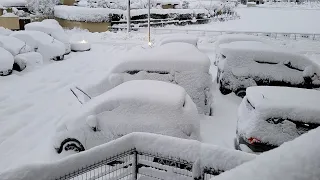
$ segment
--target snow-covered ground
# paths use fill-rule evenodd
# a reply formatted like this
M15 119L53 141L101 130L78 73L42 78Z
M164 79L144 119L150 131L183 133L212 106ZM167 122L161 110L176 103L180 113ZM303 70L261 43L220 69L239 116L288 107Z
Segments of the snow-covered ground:
M87 40L92 43L92 50L87 52L75 53L66 56L64 61L46 63L39 68L28 71L16 72L9 76L0 78L0 171L27 163L57 160L61 157L54 150L52 139L55 133L55 128L59 119L71 109L81 105L69 89L77 85L81 87L98 81L107 76L110 69L118 63L122 56L130 52L138 53L148 48L146 34L134 33L128 35L124 33L91 33L75 30L67 32L72 40ZM275 31L320 32L320 25L308 20L320 16L320 11L313 10L309 11L305 10L300 12L290 9L285 10L261 8L238 8L242 19L220 23L214 23L206 25L188 26L188 28L198 27L202 29L218 28L232 30ZM218 145L229 148L233 148L233 139L235 135L237 116L237 109L242 99L232 94L223 97L215 87L213 95L214 116L201 118L201 135L204 142ZM308 51L308 56L317 61L320 53L320 42L308 40L303 41L285 40L272 40L276 43L289 48L295 48L304 53ZM214 55L214 37L201 37L198 45L200 50L206 53L210 58L213 65ZM214 80L216 75L216 67L212 65L211 70ZM153 35L153 40L157 42L161 35Z

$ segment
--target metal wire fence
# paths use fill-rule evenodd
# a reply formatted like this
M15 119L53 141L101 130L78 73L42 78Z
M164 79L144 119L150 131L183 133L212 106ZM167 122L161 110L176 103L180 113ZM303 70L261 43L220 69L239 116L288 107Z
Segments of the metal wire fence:
M103 160L95 163L91 165L82 167L82 168L64 175L54 180L130 180L151 180L172 180L180 179L191 180L195 179L200 180L208 180L215 176L219 174L224 171L214 169L209 167L204 167L200 177L195 177L192 171L194 162L189 162L178 158L170 157L164 157L158 154L154 154L142 152L138 152L135 148L126 152L120 153L115 156Z

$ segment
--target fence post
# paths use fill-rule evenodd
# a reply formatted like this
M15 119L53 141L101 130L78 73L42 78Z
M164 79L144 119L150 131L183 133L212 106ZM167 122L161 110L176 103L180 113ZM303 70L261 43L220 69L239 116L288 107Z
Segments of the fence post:
M133 175L133 180L137 180L138 174L138 157L136 149L135 151L134 149L133 156L132 169L133 173L132 171Z

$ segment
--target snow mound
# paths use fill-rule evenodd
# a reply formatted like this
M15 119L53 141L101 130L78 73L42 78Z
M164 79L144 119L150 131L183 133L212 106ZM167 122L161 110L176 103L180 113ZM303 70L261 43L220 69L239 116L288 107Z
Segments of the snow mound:
M61 56L65 54L65 45L61 42L57 40L43 32L37 31L16 31L18 32L14 32L9 36L15 37L25 42L26 43L42 55L44 60L47 60L52 59L58 56Z
M221 55L224 58L220 58L218 66L223 72L220 78L229 83L227 88L236 91L239 87L244 88L255 85L247 80L256 80L254 81L264 80L289 83L294 86L300 85L305 83L305 75L312 74L311 78L312 80L312 85L316 86L320 86L320 69L318 65L310 60L305 56L291 51L260 42L250 41L238 41L236 42L232 42L228 44L223 44L217 49L217 53ZM242 78L247 78L246 81L240 79Z
M14 57L15 62L18 63L18 62L21 63L26 64L26 67L29 68L36 67L42 64L43 62L43 58L41 54L36 52L30 52L28 53L20 54Z
M14 59L12 54L8 51L3 48L0 47L0 55L1 53L0 60L0 72L5 71L12 70L13 65L14 63Z
M58 18L69 20L85 22L108 22L111 20L109 19L111 14L122 14L122 10L115 9L101 8L89 8L85 7L69 6L62 5L60 6L55 6L54 9L54 16Z
M135 56L128 56L118 65L113 68L112 72L116 73L120 73L128 71L140 70L153 71L159 71L164 72L177 71L181 72L186 71L190 71L195 70L201 72L208 72L210 65L210 61L208 57L192 45L191 44L174 42L176 43L171 43L160 46Z
M18 16L13 13L6 13L1 16L2 17L20 17Z
M0 36L3 35L7 36L11 34L13 32L9 29L7 29L3 27L0 27Z
M50 19L51 20L47 20L40 22L33 22L25 25L25 29L28 31L40 31L45 33L51 36L61 42L65 44L66 51L66 55L67 54L71 52L71 48L70 41L68 36L64 31L63 29L56 20Z
M0 47L2 47L7 50L14 56L22 53L31 52L33 49L28 45L24 42L17 38L9 36L1 36L0 34Z
M256 180L258 176L260 180L277 180L281 179L292 180L302 180L319 179L320 175L319 168L320 170L320 156L319 151L320 147L320 143L318 139L320 135L320 128L316 128L318 129L313 130L290 142L285 143L280 147L270 151L264 153L258 156L253 160L235 168L231 170L213 178L215 180L232 180L237 179Z
M198 37L196 36L185 34L179 34L175 35L169 35L162 38L159 43L160 46L168 43L177 42L182 42L191 44L197 47L198 39Z
M39 180L59 177L91 164L93 164L107 158L113 157L119 153L125 152L134 148L139 152L154 154L165 157L174 157L180 160L184 160L191 163L196 162L201 155L201 165L204 166L210 167L216 170L225 171L232 169L246 162L254 160L256 156L242 152L233 150L229 150L219 147L211 145L204 145L197 141L193 140L188 140L171 137L160 135L145 133L132 133L118 139L91 149L87 151L70 156L60 160L46 163L41 163L25 165L15 169L11 169L0 174L0 179L5 180L9 180L13 179L18 180Z

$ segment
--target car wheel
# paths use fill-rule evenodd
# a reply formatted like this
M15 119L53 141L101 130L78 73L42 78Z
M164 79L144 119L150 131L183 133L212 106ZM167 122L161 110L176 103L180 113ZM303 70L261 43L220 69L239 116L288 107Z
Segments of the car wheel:
M0 76L7 76L11 74L13 72L11 71L13 70L9 69L5 71L0 71Z
M13 66L13 70L19 71L19 72L23 71L26 67L26 64L22 63L14 63Z
M220 92L224 95L230 94L232 91L232 90L225 88L222 84L220 80L220 84L219 88Z
M246 89L240 88L242 89L238 89L235 93L236 95L242 98L246 96Z
M68 138L66 139L61 143L60 147L56 149L57 153L60 154L63 150L66 151L73 150L71 151L80 152L85 150L85 149L81 142L76 139L72 138Z

